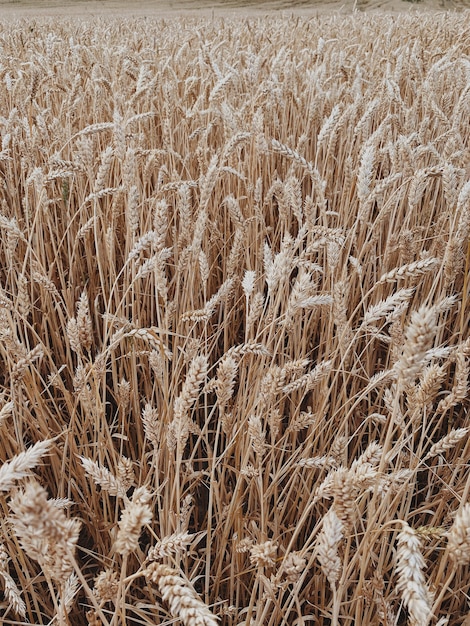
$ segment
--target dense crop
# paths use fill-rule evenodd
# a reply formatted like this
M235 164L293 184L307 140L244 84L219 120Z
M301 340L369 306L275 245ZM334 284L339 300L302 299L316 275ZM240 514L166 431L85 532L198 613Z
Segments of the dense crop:
M332 17L314 19L29 21L4 24L0 37L0 360L0 583L4 591L2 623L120 625L156 624L278 626L284 625L461 624L468 612L470 546L468 377L469 373L470 89L470 21L468 15Z

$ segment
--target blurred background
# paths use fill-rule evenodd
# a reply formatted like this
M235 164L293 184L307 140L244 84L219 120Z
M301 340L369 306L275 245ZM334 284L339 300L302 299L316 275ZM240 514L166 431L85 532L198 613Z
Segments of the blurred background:
M0 15L5 16L12 14L44 15L71 14L82 15L105 14L118 12L132 14L156 14L206 12L218 15L240 10L246 13L256 13L270 11L292 11L298 13L334 12L349 13L356 11L373 11L382 10L394 12L398 11L429 10L461 10L470 9L470 0L263 0L136 0L132 1L118 0L0 0Z

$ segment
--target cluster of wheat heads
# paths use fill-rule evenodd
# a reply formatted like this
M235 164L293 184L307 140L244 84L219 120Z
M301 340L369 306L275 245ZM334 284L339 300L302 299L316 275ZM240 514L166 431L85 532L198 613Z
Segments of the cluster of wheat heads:
M470 209L469 154L470 90L470 22L466 14L422 17L332 17L317 19L21 22L2 25L0 79L0 247L0 429L0 576L2 624L115 625L296 626L307 624L460 625L468 611L470 546L468 378L470 350L468 289Z

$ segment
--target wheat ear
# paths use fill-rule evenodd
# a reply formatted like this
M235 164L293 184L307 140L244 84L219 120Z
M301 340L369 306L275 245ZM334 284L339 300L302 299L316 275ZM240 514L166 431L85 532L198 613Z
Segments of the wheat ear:
M421 541L417 534L409 525L404 522L403 527L398 536L397 565L398 581L397 589L401 592L404 603L409 612L410 618L410 622L412 626L426 626L429 622L432 616L431 611L432 596L425 583L423 571L425 566L425 562L421 552Z
M4 463L0 469L0 491L4 492L10 490L14 485L16 481L29 475L31 470L38 464L43 457L47 455L52 444L52 440L37 442L34 446L19 454L14 457L8 462Z
M448 534L448 548L451 556L457 565L466 565L470 563L470 503L467 503L459 510L455 518L454 523Z
M163 601L169 605L170 611L173 617L181 620L184 626L218 626L217 618L211 612L205 603L200 599L191 585L180 576L177 571L168 566L160 564L154 562L150 564L145 573L147 580L157 585L162 596Z

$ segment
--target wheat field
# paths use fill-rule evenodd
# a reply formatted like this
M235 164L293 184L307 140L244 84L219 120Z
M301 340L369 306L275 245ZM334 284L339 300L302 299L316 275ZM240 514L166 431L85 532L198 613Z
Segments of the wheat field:
M175 19L17 20L0 24L0 259L0 590L1 624L132 626L182 624L186 626L399 626L468 626L470 619L469 267L470 263L470 14L419 15Z

